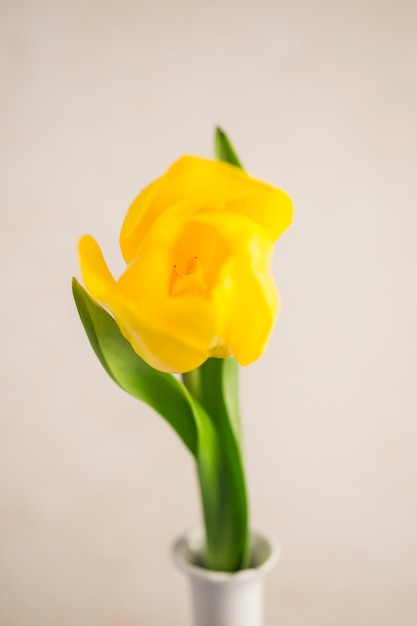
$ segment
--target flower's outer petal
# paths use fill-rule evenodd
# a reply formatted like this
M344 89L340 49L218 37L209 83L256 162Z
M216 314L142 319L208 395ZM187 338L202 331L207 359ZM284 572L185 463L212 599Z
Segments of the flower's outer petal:
M184 197L188 194L206 198L206 206L213 202L216 206L223 205L225 210L235 212L250 218L263 229L270 240L275 241L279 236L291 223L293 210L292 203L288 195L283 191L249 176L244 170L224 162L214 161L192 156L184 156L174 163L165 176L164 184L161 188L161 193L166 189L168 194L167 201L174 196Z
M81 272L85 286L92 296L101 303L105 303L109 300L116 287L116 283L107 266L100 248L94 238L89 235L84 235L79 242L78 249Z
M206 299L191 295L172 297L169 292L169 276L166 272L164 258L171 260L160 247L142 249L140 255L127 269L118 282L118 295L121 302L125 303L125 309L119 313L115 312L116 320L133 347L144 360L157 369L168 372L185 372L197 367L208 358L213 335L215 334L215 321L210 304Z
M182 324L175 324L172 314L170 318L171 328L168 323L165 327L160 327L140 324L136 313L136 309L132 310L126 307L122 314L115 313L115 318L122 332L133 348L146 362L157 370L169 373L183 373L199 367L210 355L208 346L197 345L192 339L198 329L189 328L189 334L185 335L186 321L190 319L189 316L182 320Z
M140 194L130 208L120 233L120 243L125 260L129 261L139 248L149 229L165 210L186 198L194 202L196 213L200 206L206 210L212 206L215 211L223 212L228 211L240 214L251 219L263 229L270 240L274 242L291 223L293 210L292 202L285 192L253 178L241 169L223 162L209 160L198 157L184 156L174 163L164 175Z
M242 366L250 364L261 356L268 342L278 310L278 297L273 279L269 271L270 257L266 246L267 240L253 241L251 258L235 257L225 269L225 274L234 285L232 303L230 310L230 322L225 332L225 339L230 346L235 357Z
M222 265L216 287L213 291L213 307L221 346L228 346L230 351L242 365L246 365L258 359L266 347L278 310L278 298L271 272L271 258L273 247L263 230L250 220L240 215L225 214L220 224L215 214L199 214L195 219L218 228L218 239L227 239L224 244L229 250L229 257Z
M125 217L120 235L120 245L123 257L127 264L134 258L138 249L138 243L137 231L143 229L148 219L148 214L157 190L160 185L162 179L160 178L151 183L140 192L131 205Z
M172 296L171 289L176 250L175 245L187 228L189 209L180 204L167 211L154 223L137 255L120 278L117 287L119 301L126 304L128 311L123 313L124 319L117 318L119 325L125 329L127 337L137 352L151 365L163 371L178 372L188 371L197 367L209 357L214 338L218 335L216 314L210 299L204 295L187 295Z

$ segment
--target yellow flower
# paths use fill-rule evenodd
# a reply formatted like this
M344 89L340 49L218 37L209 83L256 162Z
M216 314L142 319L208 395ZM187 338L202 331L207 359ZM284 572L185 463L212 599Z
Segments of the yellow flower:
M166 173L143 190L133 202L125 218L120 235L120 244L126 267L119 280L113 279L96 240L87 235L80 240L79 253L82 275L87 289L114 317L122 332L137 353L151 366L165 372L186 372L198 367L209 357L227 357L233 355L243 365L251 363L261 355L268 340L278 308L278 298L270 270L271 245L289 225L292 217L292 202L284 192L252 178L239 168L220 162L186 156L179 159Z

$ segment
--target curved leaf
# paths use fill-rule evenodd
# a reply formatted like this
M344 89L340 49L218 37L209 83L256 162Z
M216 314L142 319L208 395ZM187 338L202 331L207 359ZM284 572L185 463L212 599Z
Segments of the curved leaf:
M197 457L197 432L193 410L189 394L182 384L174 376L160 372L152 368L139 357L122 334L114 319L97 303L91 297L74 277L72 287L75 301L80 317L92 347L104 368L113 380L123 389L133 396L145 402L169 422L193 455Z

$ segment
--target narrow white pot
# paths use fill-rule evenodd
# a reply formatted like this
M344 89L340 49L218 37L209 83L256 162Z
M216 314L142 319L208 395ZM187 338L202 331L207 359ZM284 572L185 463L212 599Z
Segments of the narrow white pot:
M200 566L203 549L204 537L201 529L194 529L177 540L173 547L173 557L178 567L187 574L191 585L192 600L194 617L193 626L264 626L263 604L264 578L267 573L277 562L281 551L279 544L274 538L263 532L252 531L250 542L250 568L233 573L227 573L208 570Z

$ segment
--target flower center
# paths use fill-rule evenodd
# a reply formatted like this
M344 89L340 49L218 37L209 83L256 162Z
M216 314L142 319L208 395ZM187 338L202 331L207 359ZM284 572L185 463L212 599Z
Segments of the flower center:
M209 287L205 281L203 275L203 268L197 256L188 258L184 272L182 272L178 265L174 265L173 268L171 283L171 295L175 296L180 294L185 295L206 295L209 289Z

